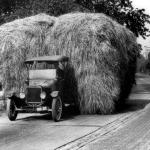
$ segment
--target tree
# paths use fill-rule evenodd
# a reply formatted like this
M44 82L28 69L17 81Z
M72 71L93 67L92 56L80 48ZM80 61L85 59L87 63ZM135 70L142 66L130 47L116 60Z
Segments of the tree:
M74 0L38 0L13 0L17 2L13 3L9 3L10 6L9 7L7 10L2 10L3 14L3 16L1 12L1 15L0 20L2 17L2 21L1 24L5 22L9 22L15 19L20 18L26 17L28 16L35 15L39 13L45 13L50 15L57 16L74 11L80 11L85 12L83 11L89 12L89 10L82 6L74 2ZM12 0L5 0L7 1L11 1ZM13 10L12 8L13 6Z
M26 5L26 2L27 4L28 0L22 0L24 1L20 0L0 0L0 14L11 14L16 10L18 6L20 7Z
M76 4L77 3L92 10L92 12L104 13L118 21L121 24L125 26L133 32L137 37L141 36L144 38L149 35L150 31L149 30L146 26L146 23L150 23L150 16L146 14L144 9L134 9L130 0L76 0Z
M148 57L145 63L145 67L147 72L150 73L150 51L148 54Z
M22 0L24 1L20 0L0 0L0 24L2 24L10 20L8 19L7 21L7 18L12 18L10 21L14 19L16 19L16 17L14 17L14 13L19 9L23 9L24 5L25 7L29 1L30 0Z

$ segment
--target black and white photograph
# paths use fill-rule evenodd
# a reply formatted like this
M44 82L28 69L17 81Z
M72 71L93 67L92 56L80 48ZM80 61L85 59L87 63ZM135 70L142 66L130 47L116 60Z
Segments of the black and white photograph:
M150 150L150 0L0 0L0 150Z

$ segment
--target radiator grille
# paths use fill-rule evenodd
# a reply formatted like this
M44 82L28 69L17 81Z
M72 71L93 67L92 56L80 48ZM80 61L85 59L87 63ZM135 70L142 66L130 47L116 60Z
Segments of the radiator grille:
M36 103L39 102L37 103L41 102L40 94L41 92L41 88L37 87L31 87L27 88L27 102L34 103Z

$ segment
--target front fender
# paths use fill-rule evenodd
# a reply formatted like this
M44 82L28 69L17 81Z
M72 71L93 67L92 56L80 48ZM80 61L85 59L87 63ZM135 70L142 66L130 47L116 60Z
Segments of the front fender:
M13 100L15 104L15 105L17 108L21 107L24 103L24 101L16 96L15 95L11 95L13 96L7 97L7 100Z

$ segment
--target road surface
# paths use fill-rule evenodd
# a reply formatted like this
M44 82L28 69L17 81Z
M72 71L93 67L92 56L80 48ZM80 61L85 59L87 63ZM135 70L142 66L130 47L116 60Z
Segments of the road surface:
M117 150L128 149L141 149L145 150L150 148L150 103L150 77L143 75L138 75L136 88L135 86L129 100L128 101L125 109L115 114L111 115L78 115L80 116L69 115L60 122L56 123L47 115L35 114L19 114L17 120L14 122L9 121L4 113L0 114L0 150L49 150L58 149L56 150L75 149L95 150L104 149L112 150L119 149Z

